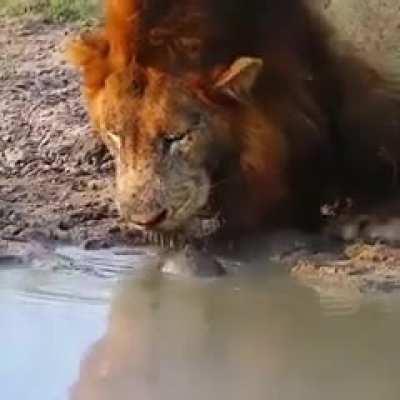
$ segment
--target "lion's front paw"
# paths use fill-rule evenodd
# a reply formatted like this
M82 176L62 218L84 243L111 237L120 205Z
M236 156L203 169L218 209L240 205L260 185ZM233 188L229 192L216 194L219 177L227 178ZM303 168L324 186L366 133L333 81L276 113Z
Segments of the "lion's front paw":
M378 243L384 243L394 245L400 245L400 218L396 217L379 217L375 215L355 215L340 217L326 226L325 231L326 234L345 241L352 242L359 240L361 240L371 244Z

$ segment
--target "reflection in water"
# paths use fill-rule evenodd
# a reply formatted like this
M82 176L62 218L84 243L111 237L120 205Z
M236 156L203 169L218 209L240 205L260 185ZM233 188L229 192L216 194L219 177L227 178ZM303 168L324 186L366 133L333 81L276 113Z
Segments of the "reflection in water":
M353 400L398 400L400 396L398 335L400 324L397 299L391 306L380 301L344 308L344 314L332 313L332 301L327 315L313 291L298 286L286 277L274 275L238 276L211 281L170 278L152 272L125 283L114 300L106 334L89 349L81 364L80 377L70 391L70 400L191 399L310 400L348 399ZM341 302L338 311L344 306Z

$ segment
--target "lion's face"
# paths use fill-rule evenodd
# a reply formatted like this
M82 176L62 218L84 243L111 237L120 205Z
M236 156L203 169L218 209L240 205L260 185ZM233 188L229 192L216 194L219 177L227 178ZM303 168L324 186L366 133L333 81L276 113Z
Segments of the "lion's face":
M222 146L222 132L228 129L223 117L203 101L184 81L150 70L140 78L128 69L108 76L104 87L92 101L91 112L102 138L114 156L116 167L116 200L123 218L135 227L142 229L173 230L184 228L207 204L211 189L211 170L218 162L218 153L211 150Z

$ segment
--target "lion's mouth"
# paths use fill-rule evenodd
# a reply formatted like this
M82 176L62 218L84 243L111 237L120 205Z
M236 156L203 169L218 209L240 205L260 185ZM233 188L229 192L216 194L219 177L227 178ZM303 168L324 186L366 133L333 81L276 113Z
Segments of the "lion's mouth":
M168 207L156 213L151 213L151 218L140 219L133 221L131 217L125 220L125 227L129 231L134 232L139 244L157 245L169 249L177 249L181 248L189 242L194 240L205 239L217 232L222 227L221 218L211 205L205 190L200 197L198 190L191 190L181 195L180 201L175 197L173 207Z

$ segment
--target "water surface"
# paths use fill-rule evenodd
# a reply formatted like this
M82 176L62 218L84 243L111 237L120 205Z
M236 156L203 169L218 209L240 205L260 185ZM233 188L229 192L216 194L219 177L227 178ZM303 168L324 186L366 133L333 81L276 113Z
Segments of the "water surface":
M316 292L293 281L281 266L272 264L259 257L256 262L258 269L245 264L238 271L222 279L192 279L161 275L151 268L140 267L152 258L144 253L129 254L119 251L86 252L70 248L59 249L61 258L50 265L30 265L1 269L0 277L0 398L14 400L115 400L180 399L321 400L339 399L360 400L398 400L400 396L400 354L398 340L400 332L400 299L394 296L362 299L349 296L320 296Z

